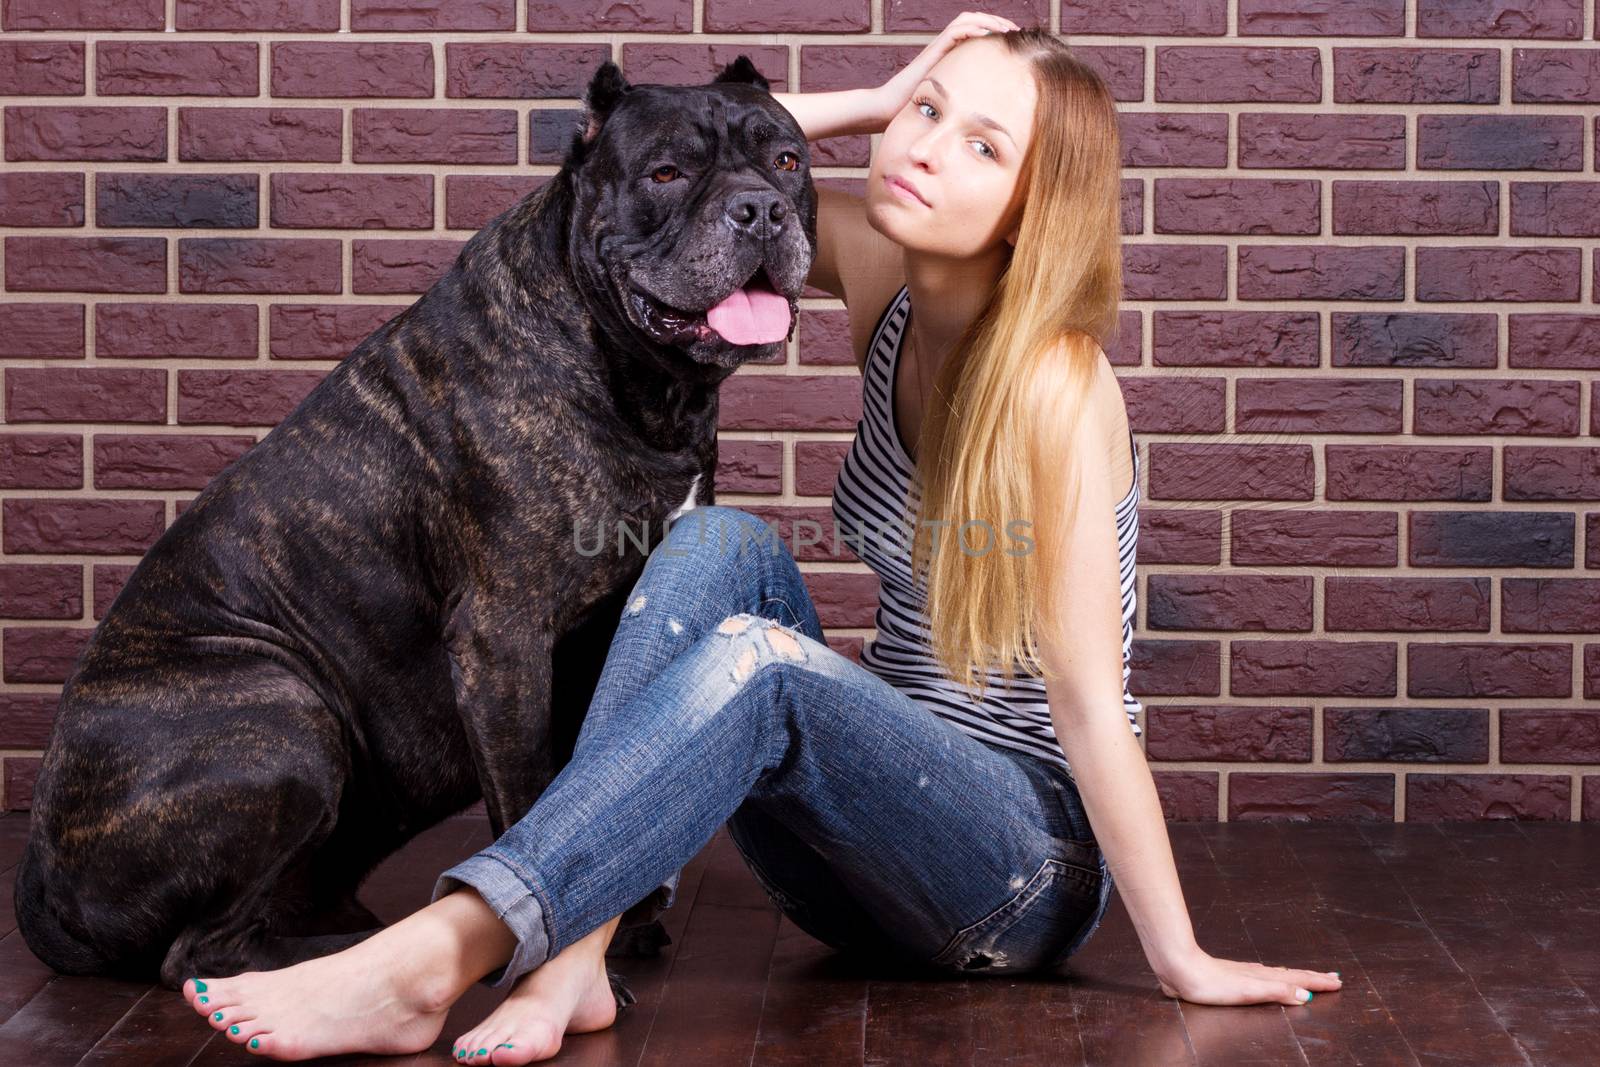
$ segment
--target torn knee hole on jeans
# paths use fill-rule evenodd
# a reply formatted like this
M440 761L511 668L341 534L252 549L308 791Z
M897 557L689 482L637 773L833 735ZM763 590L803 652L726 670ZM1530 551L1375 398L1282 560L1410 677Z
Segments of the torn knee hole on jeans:
M785 627L770 620L746 613L727 617L717 628L718 633L733 636L745 633L759 617L761 624L761 637L778 656L790 662L805 662L807 657L805 652L793 633ZM738 654L731 672L734 681L742 685L754 671L757 659L757 650L751 645L746 645Z

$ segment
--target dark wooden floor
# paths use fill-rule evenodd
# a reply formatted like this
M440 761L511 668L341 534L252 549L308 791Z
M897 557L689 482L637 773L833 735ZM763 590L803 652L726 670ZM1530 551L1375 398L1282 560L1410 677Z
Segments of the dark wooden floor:
M1251 823L1170 825L1171 837L1200 944L1215 955L1342 972L1345 987L1302 1006L1210 1007L1172 1000L1159 993L1119 896L1099 931L1062 977L898 979L861 973L788 922L767 901L722 830L690 865L666 922L674 941L659 959L613 959L639 997L608 1032L569 1036L555 1063L582 1065L887 1065L1258 1064L1593 1065L1600 1056L1600 825L1497 821L1403 825ZM0 1064L191 1065L260 1061L211 1030L172 992L142 984L55 976L32 956L13 927L12 870L26 833L26 813L10 813L0 826ZM437 871L489 842L486 819L458 816L421 836L374 874L362 897L387 922L425 904ZM323 1063L447 1064L451 1040L485 1015L500 995L479 985L458 1001L435 1049L412 1057L340 1057Z

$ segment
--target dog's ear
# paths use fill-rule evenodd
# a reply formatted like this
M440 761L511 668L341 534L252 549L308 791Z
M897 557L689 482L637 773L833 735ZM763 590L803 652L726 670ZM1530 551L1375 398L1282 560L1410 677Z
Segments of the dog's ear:
M620 98L632 89L615 62L607 60L597 69L586 91L584 99L585 113L579 133L580 140L586 144L591 143Z
M741 53L733 62L729 64L713 79L713 83L726 82L738 82L754 84L764 91L770 91L770 83L757 69L747 55Z

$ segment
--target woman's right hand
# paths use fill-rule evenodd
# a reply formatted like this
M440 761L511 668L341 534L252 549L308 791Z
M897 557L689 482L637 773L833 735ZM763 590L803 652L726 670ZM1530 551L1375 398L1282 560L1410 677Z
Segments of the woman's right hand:
M967 38L986 35L990 33L1020 30L1020 26L1001 16L978 12L962 12L948 24L935 40L887 82L873 91L879 101L885 125L911 99L914 89L927 75L929 71L955 44Z

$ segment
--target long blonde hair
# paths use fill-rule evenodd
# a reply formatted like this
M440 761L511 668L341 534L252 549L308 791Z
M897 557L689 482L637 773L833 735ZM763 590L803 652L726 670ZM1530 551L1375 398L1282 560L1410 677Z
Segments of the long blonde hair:
M1064 564L1056 531L1070 526L1078 501L1080 456L1063 454L1051 461L1051 477L1039 478L1030 457L1037 443L1063 442L1080 416L1100 356L1115 336L1122 286L1120 214L1121 150L1114 99L1102 79L1045 29L989 34L1029 64L1038 90L1030 139L1006 219L1021 207L1019 235L995 288L941 366L919 440L915 480L910 496L913 575L925 575L932 652L949 676L984 694L986 674L998 668L1009 683L1016 663L1031 677L1052 677L1039 655L1041 600ZM989 527L987 552L977 543L962 551L961 523L982 519ZM1032 549L1006 535L1018 518L1031 522ZM1037 402L1038 395L1069 398L1067 411ZM947 517L934 553L935 520Z

